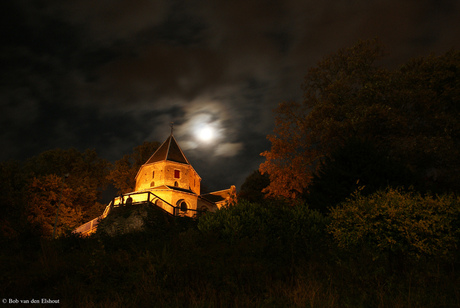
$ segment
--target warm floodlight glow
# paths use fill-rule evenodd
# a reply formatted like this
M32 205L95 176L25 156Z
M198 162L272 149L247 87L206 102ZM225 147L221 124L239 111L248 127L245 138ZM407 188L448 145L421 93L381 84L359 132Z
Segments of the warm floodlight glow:
M215 136L215 132L213 128L211 126L207 125L205 126L204 126L198 130L197 135L198 139L204 142L209 142L213 140Z

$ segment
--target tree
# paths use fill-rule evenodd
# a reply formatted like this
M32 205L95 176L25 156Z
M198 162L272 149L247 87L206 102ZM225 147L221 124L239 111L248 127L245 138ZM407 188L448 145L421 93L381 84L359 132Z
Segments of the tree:
M270 175L270 184L265 191L270 195L296 198L306 192L314 173L319 167L322 159L344 144L351 138L372 142L379 151L387 151L393 159L402 163L414 172L424 176L432 169L441 175L436 180L443 179L442 186L454 190L458 189L458 177L460 166L457 158L460 153L460 124L458 84L460 83L460 53L452 51L438 57L432 56L411 61L400 68L394 70L384 69L376 64L383 54L381 45L375 41L363 41L350 48L345 48L326 58L308 71L303 85L304 99L303 103L291 102L281 103L277 109L274 134L267 137L272 144L270 151L260 154L267 159L260 167L261 173Z
M153 154L160 145L158 142L144 142L143 144L138 146L133 149L133 153L125 155L119 160L115 162L115 165L106 178L111 181L120 194L128 193L133 191L135 187L135 178L141 166L148 161L148 160Z
M99 157L94 150L86 150L82 152L72 148L67 150L61 149L55 149L43 152L23 162L12 161L0 163L0 179L2 184L0 188L2 198L0 202L1 222L1 234L9 238L28 233L31 227L35 230L35 234L49 235L51 225L54 220L60 187L64 174L71 174L66 180L63 195L62 220L58 231L62 233L65 229L93 218L94 212L103 208L98 201L108 182L106 178L109 168L109 162Z
M427 57L415 59L402 66L394 75L393 90L393 96L389 99L392 103L391 108L397 110L406 121L405 129L399 138L395 138L391 141L390 145L397 150L397 154L409 167L422 175L426 180L427 188L438 192L443 190L458 191L460 187L460 179L459 175L460 163L458 159L460 151L460 52L452 50L443 55L438 57L431 55Z
M264 189L270 184L270 180L267 174L262 175L259 170L255 170L252 174L248 176L243 184L242 183L241 189L238 195L238 199L244 199L250 202L261 202L264 198L264 193L261 191Z
M68 231L72 230L82 222L83 215L80 207L74 205L76 195L68 185L63 182L63 178L50 174L38 178L34 178L29 187L27 199L27 207L26 211L27 219L37 235L48 237L52 235L55 222L57 208L59 207L59 214L57 222L56 235L61 235Z
M32 179L35 177L40 178L50 175L61 177L65 174L71 174L66 181L66 183L73 193L73 205L80 208L84 214L85 219L93 218L85 214L95 205L95 203L100 199L101 193L104 190L108 183L107 177L110 165L108 161L99 157L95 150L88 149L83 152L71 148L66 150L62 149L55 149L43 152L38 155L27 160L24 168L25 172L29 173L28 177Z
M372 143L354 139L349 139L344 146L340 147L322 160L318 169L313 175L312 180L304 197L310 208L326 212L331 208L346 200L351 194L358 191L363 195L368 195L380 189L384 189L388 187L400 187L410 185L415 187L416 183L414 177L409 170L398 162L393 160L387 153L378 151Z

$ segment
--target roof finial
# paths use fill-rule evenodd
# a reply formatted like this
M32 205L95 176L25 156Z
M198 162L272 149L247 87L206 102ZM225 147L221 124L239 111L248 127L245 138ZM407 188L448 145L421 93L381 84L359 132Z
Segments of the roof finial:
M174 122L170 122L171 132L171 137L173 134L173 130Z

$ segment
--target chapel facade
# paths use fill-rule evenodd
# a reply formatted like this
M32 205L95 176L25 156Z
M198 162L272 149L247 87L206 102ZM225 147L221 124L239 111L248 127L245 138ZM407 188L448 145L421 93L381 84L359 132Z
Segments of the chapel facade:
M230 200L232 189L229 189L226 196L219 192L202 195L200 194L201 178L192 166L182 151L172 133L140 169L136 176L136 181L135 192L143 192L148 191L157 197L155 204L170 213L176 216L193 216L208 211L214 211ZM212 201L218 195L222 196L218 202Z
M128 193L115 197L106 208L102 215L83 225L74 230L75 233L86 235L96 232L97 224L105 218L114 207L127 206L134 204L144 204L157 206L169 214L175 216L180 216L195 217L207 212L214 212L222 207L236 202L236 190L234 185L229 188L211 193L201 194L201 178L192 166L177 143L177 141L172 133L140 168L135 178L135 188L133 192Z

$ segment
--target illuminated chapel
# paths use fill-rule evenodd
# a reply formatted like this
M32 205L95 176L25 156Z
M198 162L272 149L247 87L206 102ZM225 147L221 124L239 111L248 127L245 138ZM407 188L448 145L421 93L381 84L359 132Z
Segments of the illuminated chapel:
M222 207L235 201L236 199L236 193L235 186L232 186L228 189L205 194L200 194L201 178L190 163L179 146L171 131L171 134L152 155L145 164L141 166L136 176L135 181L136 182L134 191L114 198L106 208L102 215L75 229L74 232L84 235L88 235L95 232L97 228L97 224L108 215L112 208L123 206L130 206L134 204L142 204L156 206L172 216L182 216L195 217L208 211L213 212Z

